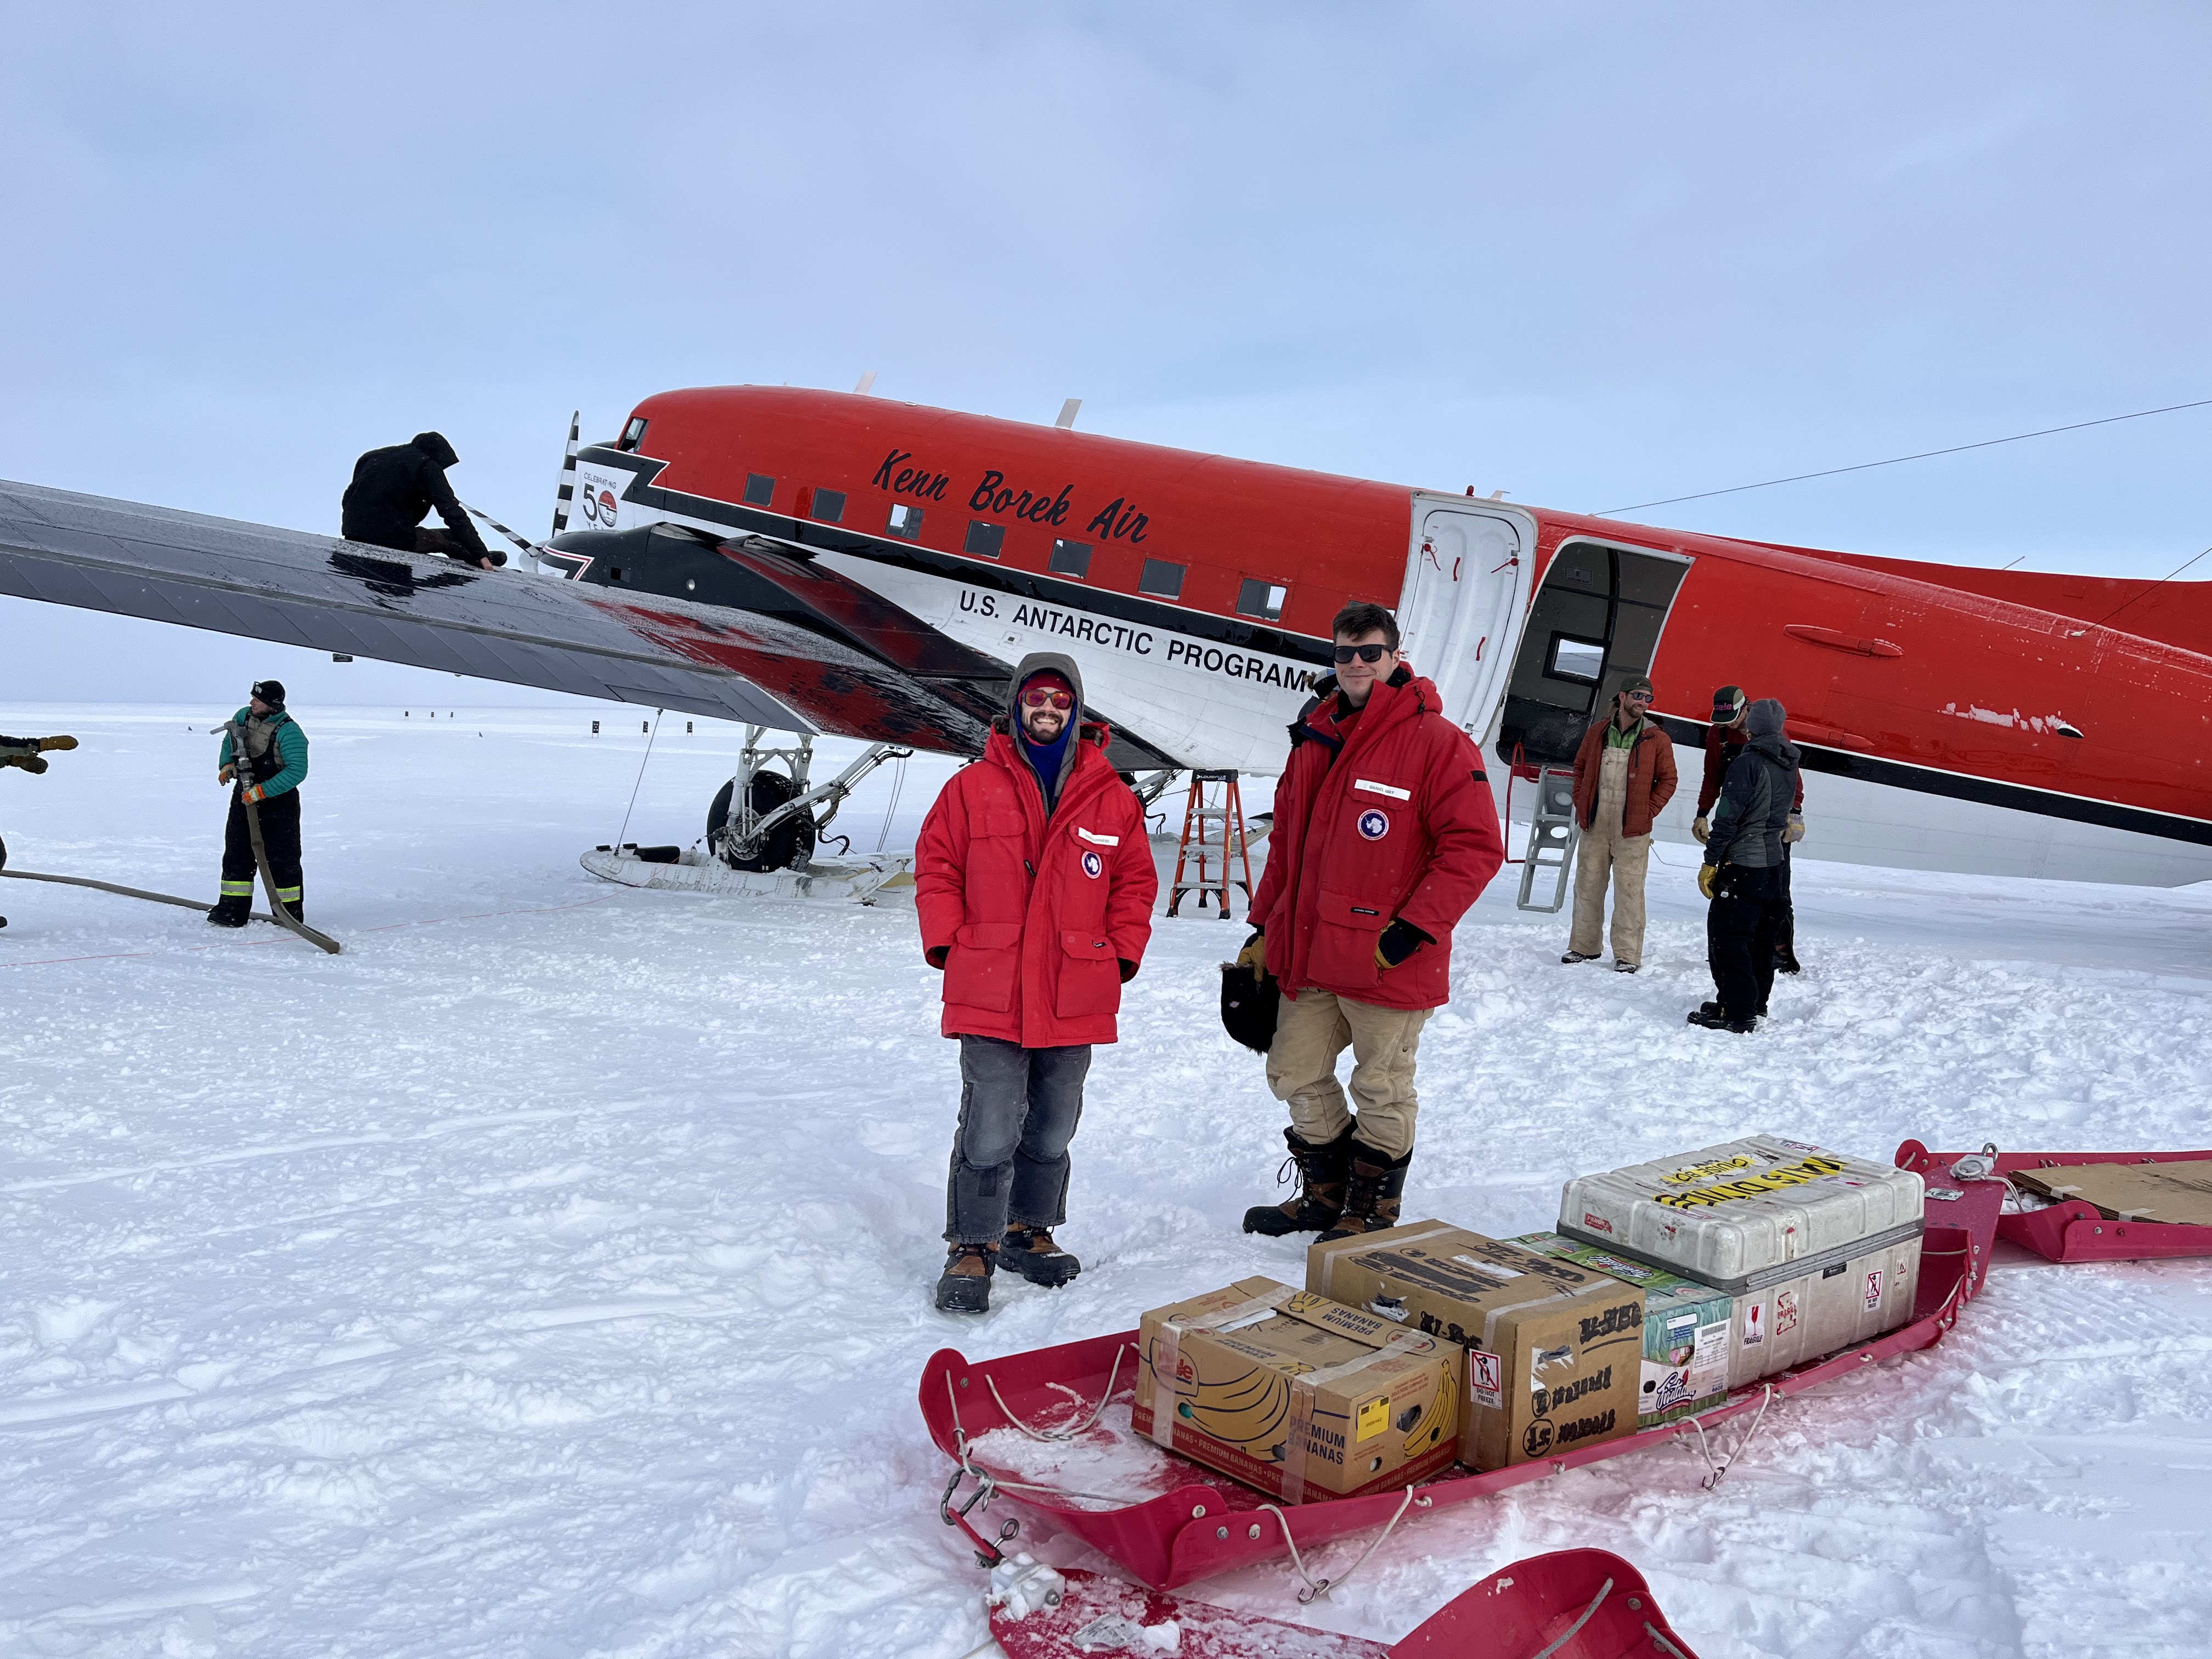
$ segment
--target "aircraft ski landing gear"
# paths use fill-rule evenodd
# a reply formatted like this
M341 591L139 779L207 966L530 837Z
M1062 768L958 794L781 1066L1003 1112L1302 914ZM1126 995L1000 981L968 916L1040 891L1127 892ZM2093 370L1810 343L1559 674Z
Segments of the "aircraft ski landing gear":
M758 872L806 867L821 837L858 781L889 760L908 758L913 751L885 744L872 744L843 772L820 786L811 785L811 736L799 736L794 747L763 747L766 727L748 726L738 771L717 793L708 809L706 841L711 855L735 871ZM783 770L769 769L781 761Z

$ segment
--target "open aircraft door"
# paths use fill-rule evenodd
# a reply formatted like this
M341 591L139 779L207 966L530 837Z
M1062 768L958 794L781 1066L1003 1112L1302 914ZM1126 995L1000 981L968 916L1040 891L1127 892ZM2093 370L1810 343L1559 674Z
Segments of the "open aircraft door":
M1519 510L1458 497L1417 493L1413 496L1413 535L1407 574L1397 611L1402 647L1415 670L1437 685L1448 716L1484 747L1496 733L1526 611L1527 579L1535 543L1534 520Z

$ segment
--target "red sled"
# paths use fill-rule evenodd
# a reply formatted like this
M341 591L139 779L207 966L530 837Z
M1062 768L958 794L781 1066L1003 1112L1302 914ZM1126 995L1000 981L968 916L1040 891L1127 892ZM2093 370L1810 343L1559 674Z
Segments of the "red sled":
M1641 1574L1626 1560L1602 1550L1573 1548L1513 1563L1462 1594L1393 1644L1212 1607L1078 1570L1056 1574L1056 1601L1018 1613L1006 1606L993 1610L991 1631L1007 1659L1079 1659L1095 1653L1173 1652L1176 1659L1261 1659L1292 1655L1305 1659L1698 1659L1666 1621Z
M2042 1209L1999 1215L1996 1237L2057 1263L2212 1255L2212 1227L2187 1224L2110 1219L2088 1202L2076 1200L2059 1201ZM2001 1177L2013 1171L2094 1164L2164 1164L2212 1161L2212 1151L2141 1152L1999 1152L1986 1147L1977 1158L1988 1160L1993 1174ZM1951 1167L1967 1153L1929 1152L1918 1139L1907 1139L1897 1149L1895 1164L1923 1175L1932 1200L1941 1190L1961 1185L1951 1178Z
M955 1464L939 1506L943 1520L969 1533L985 1566L996 1565L999 1552L969 1526L967 1516L1003 1495L1110 1559L1138 1583L1161 1592L1290 1553L1299 1565L1320 1547L1370 1528L1390 1528L1441 1505L1478 1499L1588 1463L1658 1448L1694 1433L1700 1446L1718 1446L1717 1427L1743 1419L1735 1447L1713 1462L1715 1482L1758 1427L1771 1400L1814 1389L1877 1361L1934 1346L1984 1283L2006 1184L1996 1178L1950 1182L1959 1196L1930 1205L1913 1316L1908 1323L1875 1340L1753 1384L1694 1418L1489 1473L1455 1468L1407 1489L1285 1507L1172 1453L1162 1452L1146 1494L1097 1495L1073 1490L1078 1480L1026 1481L1014 1470L977 1463L970 1443L987 1431L1011 1426L1030 1437L1077 1444L1109 1402L1133 1391L1134 1330L975 1363L951 1348L933 1355L920 1382L920 1407L933 1439ZM1004 1545L1018 1528L1008 1521L998 1540Z

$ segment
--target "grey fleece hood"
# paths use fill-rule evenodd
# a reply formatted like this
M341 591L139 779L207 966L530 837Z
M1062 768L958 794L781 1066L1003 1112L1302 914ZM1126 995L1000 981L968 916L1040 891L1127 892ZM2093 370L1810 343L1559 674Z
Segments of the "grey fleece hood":
M1750 703L1745 720L1747 739L1793 767L1799 763L1799 750L1783 736L1788 713L1780 700L1763 697Z
M1051 793L1055 799L1073 771L1083 736L1085 694L1081 672L1072 658L1056 652L1031 653L1021 659L1009 684L1005 714L1007 733L1018 746L1025 741L1020 727L1019 694L1029 679L1042 672L1056 672L1066 680L1073 691L1077 705L1070 715L1068 740L1064 748L1060 775Z

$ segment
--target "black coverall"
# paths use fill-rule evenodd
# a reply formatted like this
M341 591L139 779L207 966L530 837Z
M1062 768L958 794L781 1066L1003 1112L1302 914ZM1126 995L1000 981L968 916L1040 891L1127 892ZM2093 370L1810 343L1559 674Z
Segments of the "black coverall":
M465 510L459 504L444 473L459 460L453 450L439 434L425 432L406 444L373 450L360 457L343 499L342 533L349 539L405 552L446 555L474 562L488 557L502 565L505 555L489 552ZM434 507L447 528L443 532L419 528Z
M258 802L258 817L276 888L270 898L281 902L295 920L301 918L303 885L301 797L295 787ZM232 908L240 921L250 907L258 869L241 789L234 787L230 798L221 872L221 906ZM289 757L282 751L287 735L299 731L287 716L279 716L264 753L257 757L232 750L239 782L266 783L285 769Z

